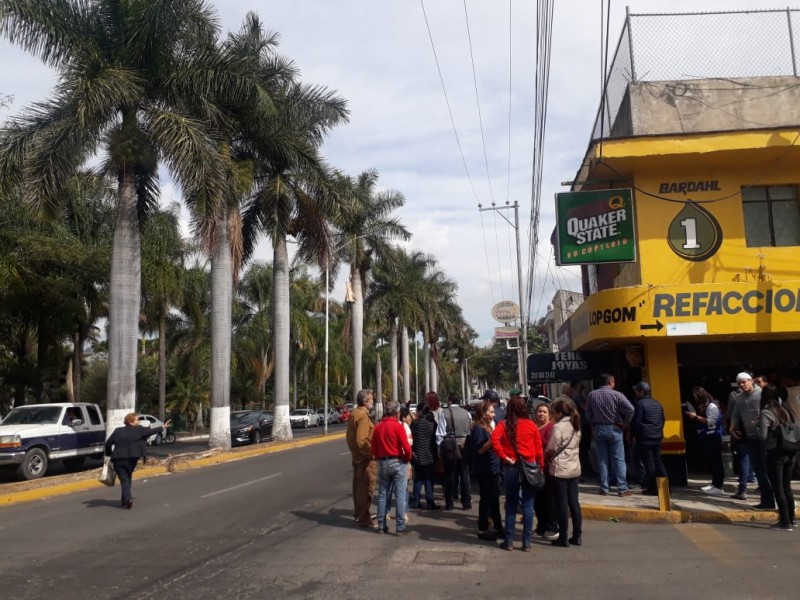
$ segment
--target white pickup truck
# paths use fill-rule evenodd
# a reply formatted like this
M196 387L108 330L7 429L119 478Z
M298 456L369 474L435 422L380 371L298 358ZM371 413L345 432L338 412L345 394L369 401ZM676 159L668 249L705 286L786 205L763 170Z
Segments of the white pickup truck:
M14 465L20 478L28 480L42 477L47 471L49 464L53 461L61 460L67 469L79 468L87 456L101 458L103 453L105 441L105 423L98 405L85 403L53 403L20 406L13 409L0 423L0 468Z

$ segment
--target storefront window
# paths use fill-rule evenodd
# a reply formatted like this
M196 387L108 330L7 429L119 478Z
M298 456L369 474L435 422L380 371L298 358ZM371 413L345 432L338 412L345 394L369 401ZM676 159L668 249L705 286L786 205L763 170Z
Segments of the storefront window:
M796 186L755 186L742 189L743 214L745 223L746 241L747 247L780 246L795 246L800 245L800 204L798 204L798 194Z

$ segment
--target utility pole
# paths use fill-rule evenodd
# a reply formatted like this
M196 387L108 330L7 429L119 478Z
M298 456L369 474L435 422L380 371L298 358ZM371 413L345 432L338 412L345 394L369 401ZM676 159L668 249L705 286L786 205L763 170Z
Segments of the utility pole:
M523 300L523 287L521 263L521 252L520 239L519 216L518 212L519 204L515 201L512 205L506 202L505 206L497 206L493 202L491 207L483 208L481 204L478 204L479 211L495 211L515 230L517 261L518 285L518 289L520 317L520 330L522 341L517 347L519 369L518 369L522 393L526 396L528 387L527 382L526 364L528 353L528 349L526 313ZM514 210L514 222L512 223L503 211Z

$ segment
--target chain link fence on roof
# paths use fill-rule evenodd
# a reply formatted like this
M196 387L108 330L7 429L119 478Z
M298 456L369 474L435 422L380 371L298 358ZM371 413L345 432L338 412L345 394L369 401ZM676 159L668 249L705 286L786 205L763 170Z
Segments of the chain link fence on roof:
M800 33L800 10L788 9L776 10L667 14L628 14L610 64L606 86L606 103L598 110L592 140L612 137L611 130L624 99L628 84L632 82L681 81L696 79L727 79L762 76L798 76Z

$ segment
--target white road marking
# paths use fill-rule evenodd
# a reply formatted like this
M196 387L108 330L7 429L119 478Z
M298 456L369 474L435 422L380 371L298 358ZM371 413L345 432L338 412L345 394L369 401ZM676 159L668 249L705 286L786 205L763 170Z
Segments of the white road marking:
M282 473L277 473L258 479L224 489L207 494L201 496L201 498L205 498L213 496L231 491L257 483L271 479L278 476L282 475Z

